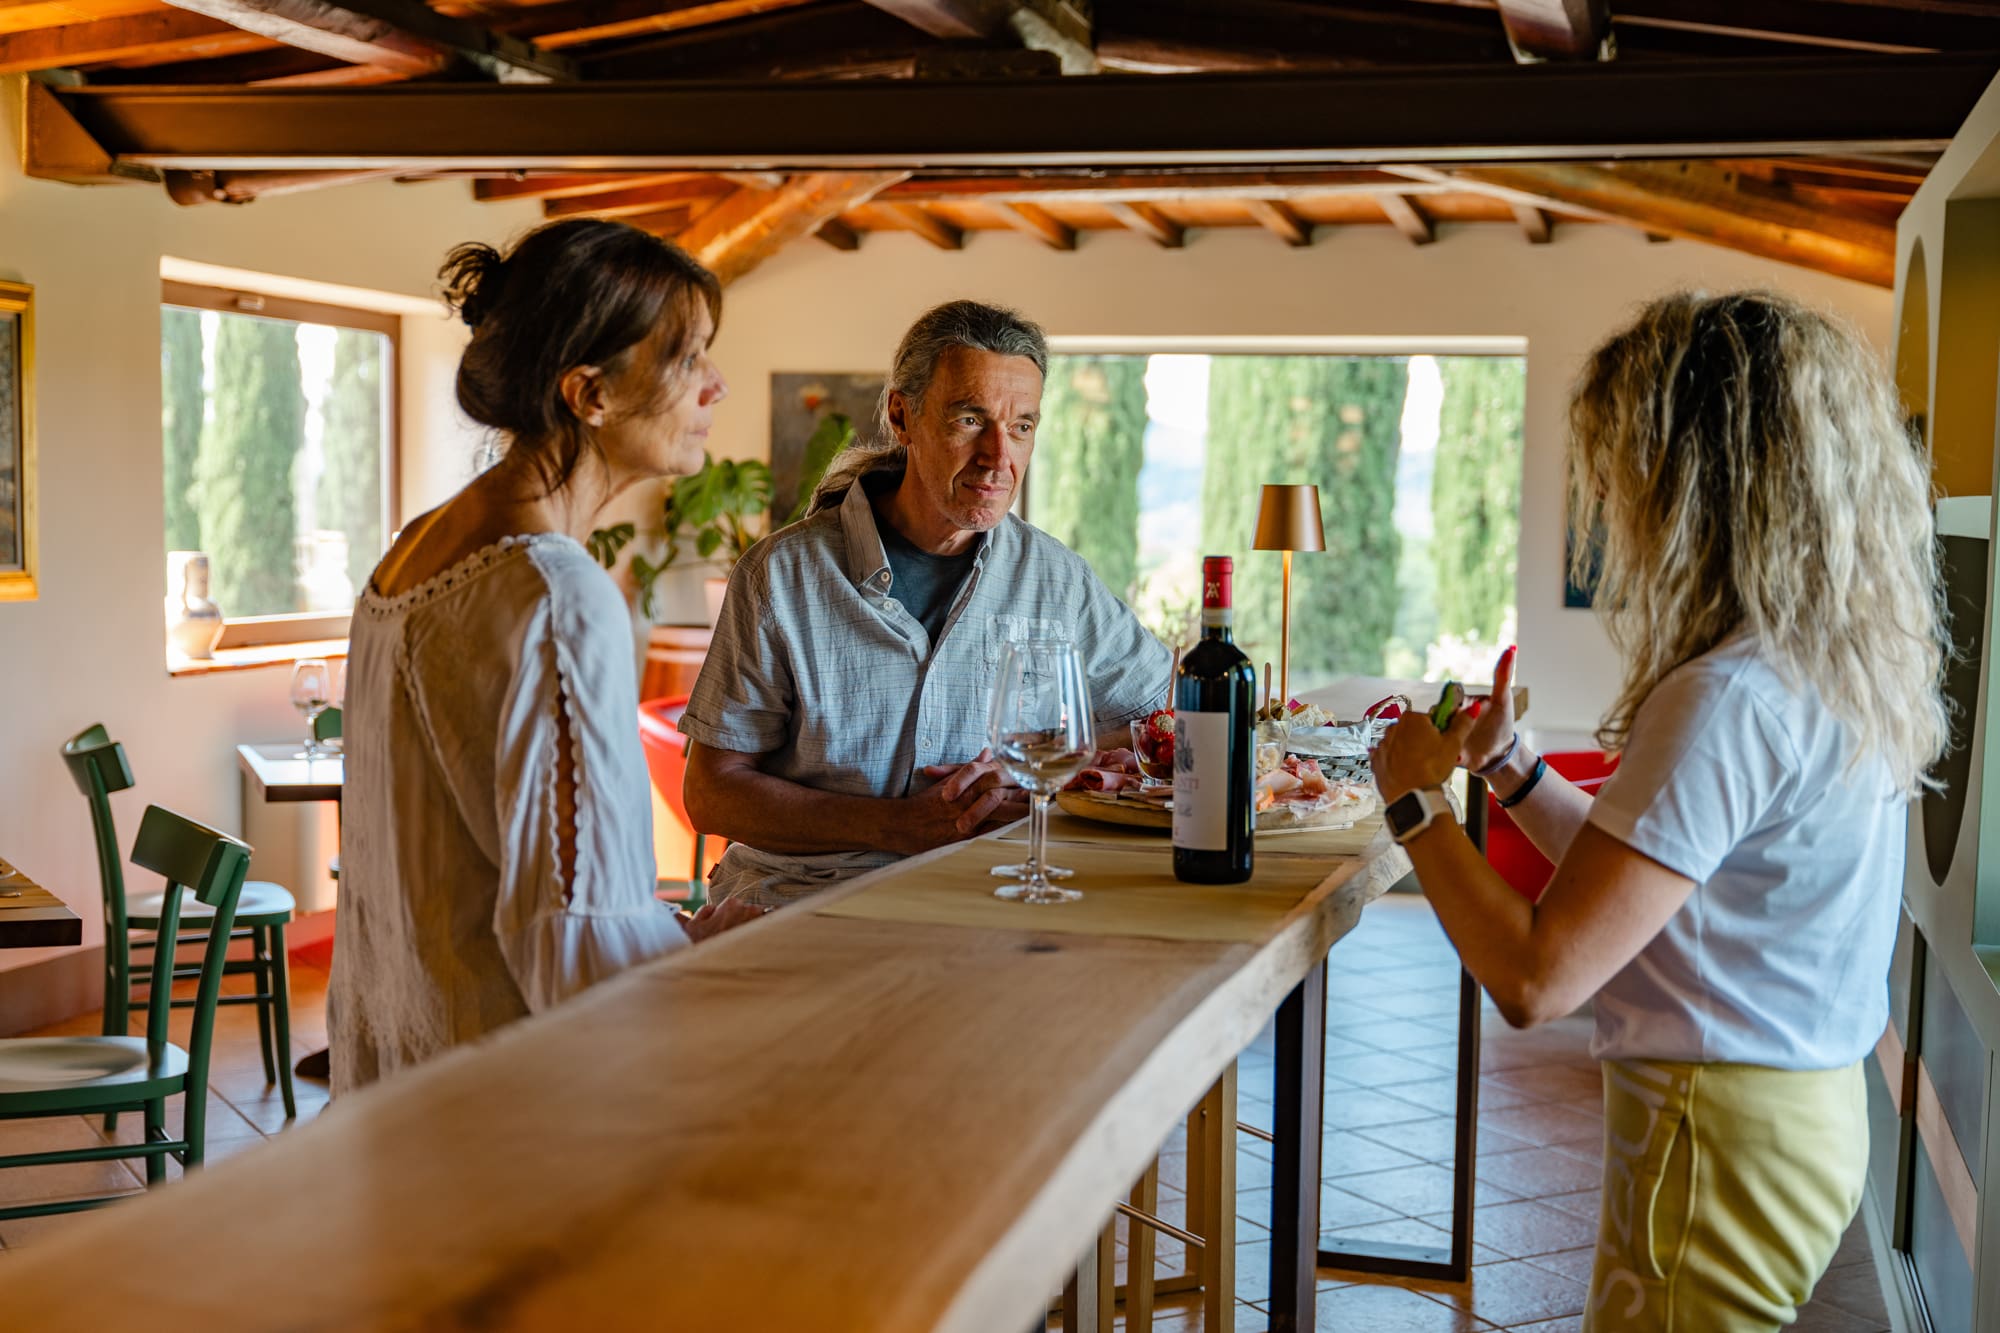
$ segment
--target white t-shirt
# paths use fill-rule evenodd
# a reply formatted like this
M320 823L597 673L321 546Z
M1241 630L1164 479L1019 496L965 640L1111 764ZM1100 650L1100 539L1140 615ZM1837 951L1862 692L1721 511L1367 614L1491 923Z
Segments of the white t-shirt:
M1908 810L1885 763L1872 756L1850 770L1848 731L1815 700L1788 687L1751 638L1738 637L1670 673L1638 710L1620 768L1601 788L1588 818L1595 826L1697 883L1669 924L1596 995L1595 1057L1751 1064L1802 1070L1839 1068L1872 1049L1887 1022L1887 980L1900 902Z

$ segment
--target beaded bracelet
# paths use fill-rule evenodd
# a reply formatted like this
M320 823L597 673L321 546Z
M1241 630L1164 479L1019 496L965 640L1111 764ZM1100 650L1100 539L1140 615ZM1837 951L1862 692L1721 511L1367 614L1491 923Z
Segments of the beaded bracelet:
M1542 778L1547 770L1546 760L1538 756L1529 776L1525 781L1511 796L1498 799L1498 806L1503 809L1511 809L1525 800Z
M1516 752L1520 738L1517 730L1511 738L1503 754L1489 764L1477 769L1473 770L1474 775L1485 779L1496 773L1510 761Z

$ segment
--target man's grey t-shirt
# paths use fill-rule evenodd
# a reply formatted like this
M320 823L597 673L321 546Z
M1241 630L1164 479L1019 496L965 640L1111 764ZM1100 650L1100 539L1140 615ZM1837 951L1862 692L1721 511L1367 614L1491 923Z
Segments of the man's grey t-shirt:
M939 555L919 548L878 514L877 526L891 574L890 594L924 627L933 646L940 640L956 594L977 557L978 548L972 545L958 555Z
M1085 560L1012 514L974 541L972 565L946 603L946 614L935 635L905 607L865 485L855 486L838 502L759 542L736 564L715 636L679 727L699 745L758 756L763 772L821 790L868 797L901 798L928 785L924 765L968 762L984 747L987 704L1002 652L1010 641L1060 638L1078 644L1086 661L1098 734L1107 743L1165 699L1172 655L1093 574ZM898 858L885 852L775 853L733 843L712 877L713 892L763 905L783 904Z

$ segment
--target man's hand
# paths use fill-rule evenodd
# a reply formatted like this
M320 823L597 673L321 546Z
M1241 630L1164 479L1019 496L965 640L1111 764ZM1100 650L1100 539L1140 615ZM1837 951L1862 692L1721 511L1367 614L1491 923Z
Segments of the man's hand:
M677 913L677 918L692 943L698 943L712 936L763 916L769 909L752 905L738 898L728 898L719 903L709 902L691 916L684 912Z
M1027 814L1026 794L1011 782L987 749L965 764L928 765L921 771L936 781L929 789L903 800L905 818L897 833L902 854L913 854L956 842Z

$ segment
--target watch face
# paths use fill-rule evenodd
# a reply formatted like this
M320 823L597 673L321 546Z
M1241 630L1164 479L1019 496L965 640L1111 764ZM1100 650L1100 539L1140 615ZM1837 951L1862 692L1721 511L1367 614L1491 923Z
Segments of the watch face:
M1385 809L1384 816L1393 836L1400 837L1420 826L1424 822L1426 807L1419 792L1413 791L1405 794L1389 804Z

